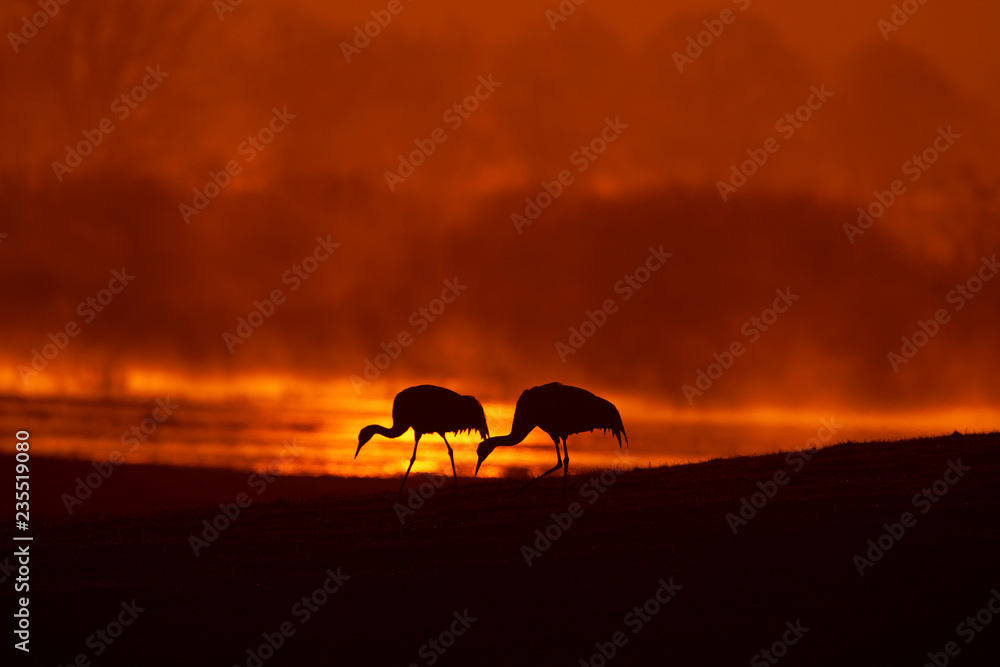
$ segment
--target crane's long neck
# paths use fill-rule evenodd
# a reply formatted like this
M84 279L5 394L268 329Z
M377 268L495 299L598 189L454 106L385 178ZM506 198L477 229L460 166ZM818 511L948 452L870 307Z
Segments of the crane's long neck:
M396 438L404 434L409 427L409 426L403 423L397 423L395 419L391 428L387 428L383 426L376 424L371 425L366 428L371 435L379 434L387 438Z
M523 441L536 425L524 419L519 420L515 418L510 434L491 438L490 441L495 446L511 446L516 445Z
M507 435L498 436L486 439L482 442L477 450L478 460L476 468L476 475L482 464L494 449L499 446L512 446L522 442L535 425L522 417L520 419L516 413L511 433Z
M389 428L376 424L369 425L362 428L359 434L359 439L355 457L356 459L362 447L376 434L389 438L396 438L403 434L409 427L404 423L400 423L394 418L393 426Z

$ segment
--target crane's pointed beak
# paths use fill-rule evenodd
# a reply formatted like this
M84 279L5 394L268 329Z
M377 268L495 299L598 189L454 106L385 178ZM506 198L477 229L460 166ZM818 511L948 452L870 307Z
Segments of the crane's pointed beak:
M478 476L478 472L483 461L483 457L478 459L474 477L475 476Z
M356 459L359 453L362 446L362 444L359 444L355 454L354 457Z

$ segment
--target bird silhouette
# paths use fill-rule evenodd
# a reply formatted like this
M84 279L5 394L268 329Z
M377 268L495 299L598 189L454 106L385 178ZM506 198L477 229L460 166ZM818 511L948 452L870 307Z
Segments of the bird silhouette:
M414 450L400 488L401 493L416 457L417 447L423 434L437 433L444 439L451 462L456 489L458 485L453 452L445 434L449 432L456 433L476 431L484 438L490 437L482 405L474 397L461 395L449 389L433 385L420 385L404 389L395 396L392 409L393 424L390 429L373 423L361 429L355 458L366 443L376 434L389 438L399 437L412 427L415 435Z
M622 446L622 435L628 441L620 414L612 403L583 389L555 382L525 390L517 401L510 434L484 439L477 448L478 461L475 473L496 447L518 445L537 426L554 440L558 463L540 476L529 481L525 487L559 469L564 468L564 494L566 487L569 464L569 459L566 442L569 435L600 429L605 432L610 430ZM563 452L561 456L559 445L561 439Z

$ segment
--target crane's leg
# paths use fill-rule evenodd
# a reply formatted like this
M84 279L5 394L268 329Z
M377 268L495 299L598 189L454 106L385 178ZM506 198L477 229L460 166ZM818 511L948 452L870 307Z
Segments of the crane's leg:
M401 485L399 491L397 495L401 494L413 464L416 458L417 448L421 436L420 432L415 435L415 443L413 453L410 460L409 465L405 474Z
M444 440L447 447L453 470L453 476L455 483L455 487L458 488L457 478L457 474L453 455L453 451L444 433L440 434Z
M564 505L566 500L568 479L569 459L567 447L567 442L565 436L563 439L563 447L564 477L564 482L563 493Z
M558 439L553 438L557 455L557 464L552 468L541 475L528 481L516 495L520 495L522 493L534 482L563 467L563 461L560 452Z

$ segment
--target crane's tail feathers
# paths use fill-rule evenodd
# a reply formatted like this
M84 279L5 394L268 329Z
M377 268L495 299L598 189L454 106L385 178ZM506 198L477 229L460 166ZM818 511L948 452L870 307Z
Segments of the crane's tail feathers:
M622 438L624 435L625 441L625 446L628 447L628 439L623 426L612 426L610 427L602 428L602 434L606 434L609 430L617 440L621 449L622 446Z
M489 431L488 426L484 425L485 426L477 426L462 428L455 431L449 431L457 434L472 433L479 433L483 439L489 438Z

